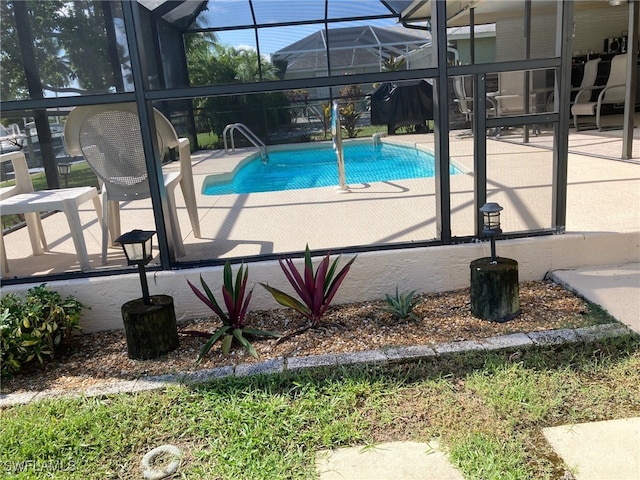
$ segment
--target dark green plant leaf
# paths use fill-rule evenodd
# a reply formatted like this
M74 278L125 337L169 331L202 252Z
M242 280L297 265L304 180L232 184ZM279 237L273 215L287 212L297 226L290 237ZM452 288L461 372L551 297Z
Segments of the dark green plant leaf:
M244 338L242 329L233 329L233 335L245 348L254 358L259 359L259 356L256 350L246 338Z
M232 343L233 339L233 335L226 334L223 339L222 344L222 351L225 356L229 353Z
M196 363L199 364L206 354L207 355L213 346L231 327L227 325L224 325L217 330L205 344L202 348Z

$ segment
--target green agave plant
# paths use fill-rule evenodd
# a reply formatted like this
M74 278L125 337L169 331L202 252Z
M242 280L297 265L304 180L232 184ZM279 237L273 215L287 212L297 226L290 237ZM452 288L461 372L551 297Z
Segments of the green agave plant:
M408 319L406 318L419 319L413 312L413 309L419 300L413 297L416 292L412 291L404 293L400 293L397 284L396 287L395 295L386 294L385 299L388 305L388 306L382 309L388 312L398 319Z
M337 268L340 257L331 262L328 253L322 260L314 274L310 250L307 244L304 257L305 261L304 271L299 272L291 259L279 260L281 268L300 299L299 300L288 294L277 289L261 283L264 288L273 295L274 299L281 305L294 309L310 320L312 326L317 326L337 292L357 256L355 256L337 273Z
M222 350L225 355L229 352L234 339L244 346L253 357L259 358L258 354L245 335L256 335L280 337L279 333L247 328L244 323L249 303L252 295L253 289L246 294L246 288L248 280L248 267L241 265L238 271L234 282L230 263L227 261L224 265L222 294L227 313L222 310L204 279L200 275L200 280L204 293L187 280L189 285L198 298L204 302L221 320L223 324L213 334L194 331L186 331L182 333L191 335L209 337L201 351L197 360L198 364L218 340L222 339Z

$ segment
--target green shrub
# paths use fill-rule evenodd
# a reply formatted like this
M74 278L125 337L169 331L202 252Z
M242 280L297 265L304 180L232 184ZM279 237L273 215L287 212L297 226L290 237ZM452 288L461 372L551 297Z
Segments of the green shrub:
M80 330L79 323L80 313L82 309L87 307L71 296L63 300L60 294L43 285L29 289L23 300L14 294L8 294L0 299L0 340L1 362L0 372L2 377L10 377L21 370L23 365L36 359L42 363L47 358L53 358L65 335L68 335Z
M340 108L341 127L345 130L349 138L355 138L362 129L358 128L357 124L359 120L362 115L362 112L357 111L354 103L351 102Z
M420 299L414 298L415 291L400 293L397 285L396 287L395 296L386 293L385 300L388 306L382 309L392 314L395 318L403 320L408 318L417 319L419 318L413 313L413 309Z

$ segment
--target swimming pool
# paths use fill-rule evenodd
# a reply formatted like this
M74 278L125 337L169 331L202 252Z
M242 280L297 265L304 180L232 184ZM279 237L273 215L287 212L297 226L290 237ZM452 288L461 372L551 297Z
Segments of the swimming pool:
M203 187L203 195L238 194L334 186L338 186L338 175L336 153L330 145L322 148L302 148L293 150L269 151L269 161L264 165L258 157L244 165L237 171L232 180L222 181L220 175L212 175L206 178ZM434 176L434 156L426 152L415 148L384 144L375 145L371 142L365 143L348 143L344 145L346 184L366 183L416 178L428 178ZM451 165L450 174L462 173L455 166Z

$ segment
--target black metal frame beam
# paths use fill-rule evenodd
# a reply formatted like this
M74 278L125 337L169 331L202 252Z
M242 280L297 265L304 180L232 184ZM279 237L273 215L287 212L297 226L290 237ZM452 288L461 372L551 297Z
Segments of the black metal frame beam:
M167 195L164 185L160 154L155 136L155 123L152 104L145 97L145 92L149 89L148 76L146 72L146 60L144 56L145 51L142 38L136 33L143 31L141 23L139 8L141 8L136 2L122 1L123 15L131 62L133 81L135 89L134 93L140 121L143 147L146 161L153 211L160 254L160 261L163 269L170 269L175 258L173 246L173 238L170 223L166 220L168 212L163 212L163 205Z
M436 224L437 234L443 244L451 243L451 216L450 193L450 178L449 171L450 163L448 129L449 131L448 94L446 7L446 2L434 2L435 10L432 35L433 49L437 58L438 74L434 81L433 96L434 110L435 162Z
M228 31L253 29L260 28L285 27L291 26L312 25L327 23L334 23L372 20L391 19L398 18L397 15L389 14L381 15L346 17L334 18L327 18L325 13L325 18L321 19L286 22L277 22L248 25L230 26L225 27L188 29L183 32L187 34L198 33L208 33Z
M468 242L475 237L452 237L449 175L448 102L447 77L455 75L474 75L474 87L479 97L474 112L474 128L481 133L488 128L515 125L528 125L555 122L553 198L553 227L556 232L563 231L566 219L566 197L568 133L568 105L569 77L572 7L571 2L563 2L558 15L558 31L557 58L552 58L457 66L448 66L446 56L447 35L446 30L446 1L434 1L434 46L437 52L437 68L391 72L385 72L289 80L183 88L150 90L146 75L145 48L136 32L142 31L138 2L121 0L133 71L135 92L22 100L1 102L3 113L31 110L124 102L136 102L141 121L143 144L147 161L154 215L160 248L161 269L180 268L222 264L225 260L209 259L205 261L174 263L169 226L162 208L166 192L163 184L160 157L153 134L154 128L152 102L219 95L256 94L300 88L335 87L349 84L433 78L436 134L436 216L439 239L421 242L343 248L338 251L350 252L380 250ZM556 112L495 118L485 116L486 72L541 69L556 68L556 84L561 86L556 92ZM477 135L474 155L476 159L476 211L486 199L486 139L484 135ZM329 23L351 20L369 20L383 18L397 18L397 14L383 16L325 19L325 30ZM125 270L115 270L107 272L72 273L60 277L73 278L117 274ZM313 24L319 23L315 21L245 26L251 28ZM508 235L513 238L554 233L553 229ZM296 253L251 257L248 261L299 255ZM188 32L237 30L236 26L227 28L195 30ZM476 217L476 234L481 223ZM19 278L9 283L21 283Z
M556 53L560 58L560 68L556 68L554 100L554 110L558 112L554 130L553 168L552 193L552 225L558 233L564 233L566 224L568 165L568 145L570 110L571 70L571 62L573 22L573 2L563 2L558 9L557 18Z

